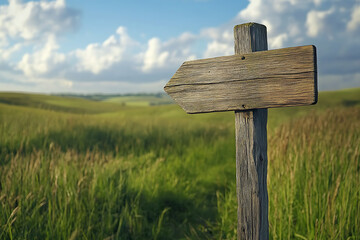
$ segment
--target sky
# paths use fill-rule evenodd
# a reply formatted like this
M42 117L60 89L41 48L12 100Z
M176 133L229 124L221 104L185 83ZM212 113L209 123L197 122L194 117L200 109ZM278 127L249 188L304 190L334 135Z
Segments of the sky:
M269 49L308 45L317 46L319 91L360 87L360 0L168 0L86 0L50 0L44 1L0 0L0 91L13 91L47 93L153 93L162 92L163 87L184 61L198 59L230 55L234 54L233 26L253 21L267 26Z

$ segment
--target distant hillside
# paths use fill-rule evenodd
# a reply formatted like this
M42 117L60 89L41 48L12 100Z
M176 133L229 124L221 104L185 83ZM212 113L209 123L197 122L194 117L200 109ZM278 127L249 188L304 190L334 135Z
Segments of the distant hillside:
M100 101L119 103L123 105L130 106L148 106L159 105L170 104L174 103L172 99L165 93L139 93L137 94L55 94L54 96L68 97L77 98L81 98L89 100Z
M23 106L28 107L44 109L48 110L65 112L80 113L101 113L118 111L122 109L121 105L113 103L107 103L89 100L84 99L76 97L65 97L49 95L36 94L20 93L16 93L0 92L0 103L11 105Z
M123 105L130 106L148 106L161 105L170 104L174 103L172 99L167 95L163 94L156 94L152 95L126 95L108 98L104 100L103 101L115 103L119 103Z
M0 103L11 105L23 106L28 107L44 109L54 111L77 113L88 113L92 114L117 112L130 109L140 111L144 109L148 106L156 106L170 104L174 103L172 99L165 94L138 94L116 95L64 95L60 96L22 93L14 93L0 92ZM319 100L317 104L312 106L279 108L270 109L269 122L277 124L295 116L301 116L312 111L320 111L331 108L340 107L360 106L360 88L345 89L345 90L322 92L319 93Z

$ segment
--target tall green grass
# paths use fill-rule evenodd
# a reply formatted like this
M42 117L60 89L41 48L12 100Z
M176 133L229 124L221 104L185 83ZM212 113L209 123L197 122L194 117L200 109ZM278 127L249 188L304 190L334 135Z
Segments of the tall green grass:
M18 105L0 104L0 239L236 239L236 211L234 118L232 113L186 115L177 106L137 107L109 107L103 102L104 106L100 109L86 109L80 114L62 109L49 109L29 104ZM351 104L344 104L343 100L330 104L336 108L329 108L325 103L332 93L323 97L324 105L294 112L294 108L269 111L269 164L268 177L270 237L274 239L360 239L360 158L359 154L360 122L359 94L350 98Z

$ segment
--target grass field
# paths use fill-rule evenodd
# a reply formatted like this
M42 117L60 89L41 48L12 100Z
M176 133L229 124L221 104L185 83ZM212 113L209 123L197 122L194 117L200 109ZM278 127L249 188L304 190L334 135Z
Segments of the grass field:
M109 95L107 94L93 94L89 95L69 94L61 94L56 96L75 98L73 97L80 98L90 100L108 102L121 104L123 106L150 106L159 105L172 104L175 102L165 92L164 93L150 94L151 93L135 94L113 94Z
M158 94L154 95L148 95L138 96L136 95L113 97L102 100L106 102L119 103L125 106L147 106L162 105L174 103L172 99L169 96L161 94Z
M0 239L236 239L235 144L233 112L192 115L186 115L177 105L146 106L142 104L136 106L55 96L6 93L0 93ZM318 106L275 109L269 110L268 133L268 153L269 157L268 176L270 237L274 239L360 239L360 89L320 93Z

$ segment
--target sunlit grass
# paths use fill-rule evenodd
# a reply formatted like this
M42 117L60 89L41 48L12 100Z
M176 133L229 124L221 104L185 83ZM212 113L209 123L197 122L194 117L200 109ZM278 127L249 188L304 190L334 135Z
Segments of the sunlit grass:
M0 239L236 239L235 149L234 118L233 113L223 113L187 115L176 105L149 107L108 107L107 103L87 104L81 114L59 108L49 109L53 105L35 105L31 102L17 105L0 104ZM269 165L268 174L270 235L272 239L360 239L360 233L360 166L359 148L360 144L360 94L350 95L346 92L320 94L319 107L274 109L269 112L269 136L268 145Z

